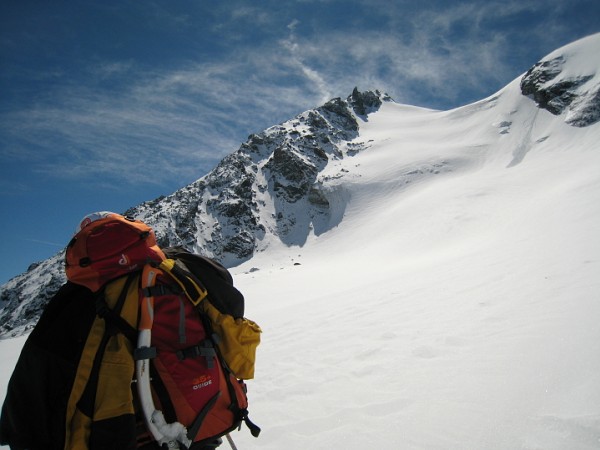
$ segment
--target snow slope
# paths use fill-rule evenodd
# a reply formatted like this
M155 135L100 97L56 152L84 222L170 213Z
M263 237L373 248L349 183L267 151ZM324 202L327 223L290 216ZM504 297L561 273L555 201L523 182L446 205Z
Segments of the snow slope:
M338 225L326 233L313 233L302 247L287 247L274 240L265 251L233 270L236 282L247 298L247 315L264 327L256 376L249 384L252 420L264 428L258 441L243 430L233 436L240 450L421 449L431 450L600 449L600 242L598 227L600 216L600 123L578 129L563 122L566 114L555 116L520 94L518 79L494 96L463 108L441 112L387 102L362 125L356 142L369 147L353 157L330 162L321 180ZM1 393L14 362L22 339L0 341L3 360Z
M248 296L249 312L265 329L256 381L251 387L254 418L266 427L260 442L240 437L240 448L284 449L600 449L600 301L598 220L600 216L600 156L597 151L598 125L587 130L573 129L520 96L512 85L492 99L446 113L388 104L362 128L361 137L375 143L352 161L362 175L340 185L338 197L349 199L343 220L335 230L311 240L303 249L283 251L276 261L272 253L261 255L239 270L236 279ZM244 274L251 265L262 270ZM509 120L520 126L500 126Z

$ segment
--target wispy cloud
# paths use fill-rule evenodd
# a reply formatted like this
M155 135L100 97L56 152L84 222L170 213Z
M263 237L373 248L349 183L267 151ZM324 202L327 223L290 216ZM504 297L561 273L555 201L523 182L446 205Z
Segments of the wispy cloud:
M279 77L289 69L277 62L258 58L254 61L233 60L219 63L202 64L194 63L175 71L159 70L150 73L130 66L104 66L94 73L101 83L109 82L111 77L121 78L126 69L131 82L117 85L116 90L106 91L95 84L83 86L65 85L55 90L38 103L3 115L1 123L2 133L8 139L2 150L2 158L22 160L34 166L36 171L55 176L76 179L122 179L132 183L160 183L165 179L175 177L193 180L213 167L222 157L236 149L247 136L316 104L302 87L273 84L273 77Z
M26 238L22 238L23 241L25 241L44 245L53 247L62 248L64 247L64 244L62 244L54 242L47 241L35 239Z
M498 21L509 23L524 14L550 16L545 23L546 29L561 29L559 17L554 11L559 2L542 2L538 0L473 2L435 2L435 7L417 9L413 2L390 2L382 0L365 0L364 7L385 12L385 21L378 27L320 26L301 18L301 8L289 16L284 8L268 5L242 3L228 12L223 9L213 28L224 30L224 40L238 43L238 47L225 47L226 53L201 60L186 59L167 66L147 66L129 59L91 61L84 80L48 72L49 88L28 104L13 104L3 109L0 126L5 141L0 151L2 160L26 161L37 171L57 177L125 180L132 183L160 182L173 176L190 182L213 167L220 158L235 150L248 134L259 131L336 96L347 96L354 87L384 90L398 101L432 107L458 106L458 99L476 100L492 93L516 76L514 58L524 49L514 48L515 42L527 41L527 34L516 37L509 26L494 26ZM192 27L193 18L186 14L169 14L156 6L148 12L158 24L165 13L170 26ZM265 30L266 37L251 44L243 42L244 35L235 31L244 23L244 30ZM535 21L527 33L539 33L540 25Z
M295 31L300 22L299 20L295 19L286 27L289 29L289 35L287 39L282 40L282 45L289 53L289 62L292 68L298 68L309 83L309 87L315 90L318 94L322 102L324 102L330 99L332 95L331 91L327 82L319 72L313 68L304 60L302 50L298 41Z
M544 49L535 49L532 37L539 38L539 29L558 31L553 37L556 44L547 44L548 40L535 39L535 43L546 42L547 52L569 40L563 33L557 33L561 26L560 15L555 13L561 2L543 2L538 0L474 2L433 2L432 7L416 7L413 3L370 0L364 5L377 11L385 10L387 22L378 28L360 29L349 27L322 30L318 33L307 35L301 33L302 24L296 21L292 23L290 37L283 42L293 61L321 92L334 95L347 94L353 86L385 90L397 100L424 106L443 108L459 106L458 100L475 101L493 93L518 76L544 54ZM525 55L530 57L520 66L515 67L515 62L523 60Z

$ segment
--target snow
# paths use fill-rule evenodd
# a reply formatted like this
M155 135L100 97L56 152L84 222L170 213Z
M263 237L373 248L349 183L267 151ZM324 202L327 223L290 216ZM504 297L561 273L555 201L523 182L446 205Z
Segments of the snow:
M264 328L255 379L249 382L250 418L264 429L258 440L245 430L232 436L240 449L285 450L375 449L380 450L514 450L600 449L600 235L597 230L600 217L600 123L584 128L571 127L519 94L518 79L494 96L456 110L440 112L387 102L363 124L356 142L368 147L354 156L330 162L320 180L335 212L331 220L339 225L324 233L312 233L302 247L270 242L266 250L233 270L235 281L247 298L246 315ZM0 341L2 396L23 339Z
M561 72L561 79L573 78L585 73L591 73L595 75L595 81L600 80L600 73L598 69L600 66L600 52L598 52L598 35L595 34L576 41L553 52L546 56L542 61L548 61L561 56L570 62L564 71Z
M550 133L549 137L511 168L512 150L498 143L498 130L482 120L480 111L457 122L453 113L423 113L388 104L363 127L360 138L374 141L370 149L352 159L361 176L340 182L350 199L339 227L309 240L303 248L266 252L237 269L236 280L248 298L248 314L265 328L256 379L250 386L253 419L266 429L258 442L239 434L239 448L282 449L398 449L600 449L600 302L598 217L600 196L599 157L595 143L600 129L573 130L543 110L528 130L516 130L511 142ZM441 170L409 176L410 168L443 162ZM528 118L535 108L520 99L521 115ZM462 122L465 132L455 130Z

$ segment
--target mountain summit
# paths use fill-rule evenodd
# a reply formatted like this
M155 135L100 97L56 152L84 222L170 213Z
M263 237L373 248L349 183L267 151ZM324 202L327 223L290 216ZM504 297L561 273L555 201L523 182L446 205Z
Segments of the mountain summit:
M155 229L161 246L183 245L189 249L215 258L231 268L276 248L300 247L342 225L349 210L368 216L375 203L385 202L391 192L401 192L434 180L444 180L493 161L504 170L520 165L529 155L555 148L568 138L568 146L586 145L591 135L566 133L564 128L594 128L600 118L598 94L600 66L596 49L600 47L600 35L595 35L557 50L536 64L524 75L490 98L453 110L443 112L396 104L390 97L378 91L361 92L356 88L346 99L336 98L317 108L305 112L288 121L252 135L233 153L224 158L211 172L189 185L168 196L149 201L128 210L126 214L145 221ZM27 272L12 279L1 288L0 330L3 334L19 335L32 327L48 299L64 281L62 253L30 268ZM375 152L385 144L386 152ZM374 129L387 131L373 134Z
M249 259L258 251L264 251L274 238L288 245L302 245L311 231L320 235L341 221L341 214L329 203L327 189L319 175L331 161L350 157L367 147L359 138L359 123L368 120L368 115L377 111L383 103L392 101L390 97L377 91L360 92L356 87L347 99L336 98L315 109L307 111L288 121L252 135L233 153L224 158L212 171L198 180L168 196L145 202L123 213L141 220L154 227L160 247L181 246L217 259L229 268ZM3 307L0 313L0 333L20 334L33 326L47 301L66 280L62 269L63 251L54 257L39 264L33 264L26 273L12 279L2 287L1 300Z
M237 151L223 159L215 169L197 181L167 197L144 203L127 211L127 215L138 218L155 228L162 246L181 245L217 259L229 267L237 265L268 247L270 239L275 238L289 245L302 245L311 231L319 234L336 225L340 219L329 202L325 186L319 175L330 162L350 157L366 147L359 137L359 122L367 120L367 116L377 111L384 101L391 101L388 96L379 92L360 92L356 88L347 99L336 98L317 108L303 113L288 121L251 136Z

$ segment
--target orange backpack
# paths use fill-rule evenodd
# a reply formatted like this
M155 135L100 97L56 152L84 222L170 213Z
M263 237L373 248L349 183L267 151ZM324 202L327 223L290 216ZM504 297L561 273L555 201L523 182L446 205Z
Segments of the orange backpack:
M100 212L85 217L66 251L66 272L69 280L96 292L109 281L130 273L139 273L139 298L125 300L127 305L139 300L139 321L133 357L136 361L137 401L153 440L160 445L167 444L169 448L188 447L194 443L207 443L239 427L244 420L256 437L261 430L248 419L245 379L253 378L255 353L260 339L260 327L243 317L244 296L234 287L232 277L223 266L207 258L190 254L182 249L169 249L170 260L157 245L153 229L142 222L113 213ZM103 308L105 320L110 320L124 335L133 336L134 330ZM195 270L193 274L179 258L185 261Z
M234 286L230 273L215 261L177 249L159 249L153 230L144 223L104 211L86 217L66 249L65 263L68 281L50 302L24 347L10 381L0 421L0 443L33 450L115 450L155 449L163 447L193 450L215 441L245 422L255 437L261 430L248 419L246 385L243 380L254 377L255 352L260 340L260 327L244 317L244 297ZM37 432L30 433L33 422Z

